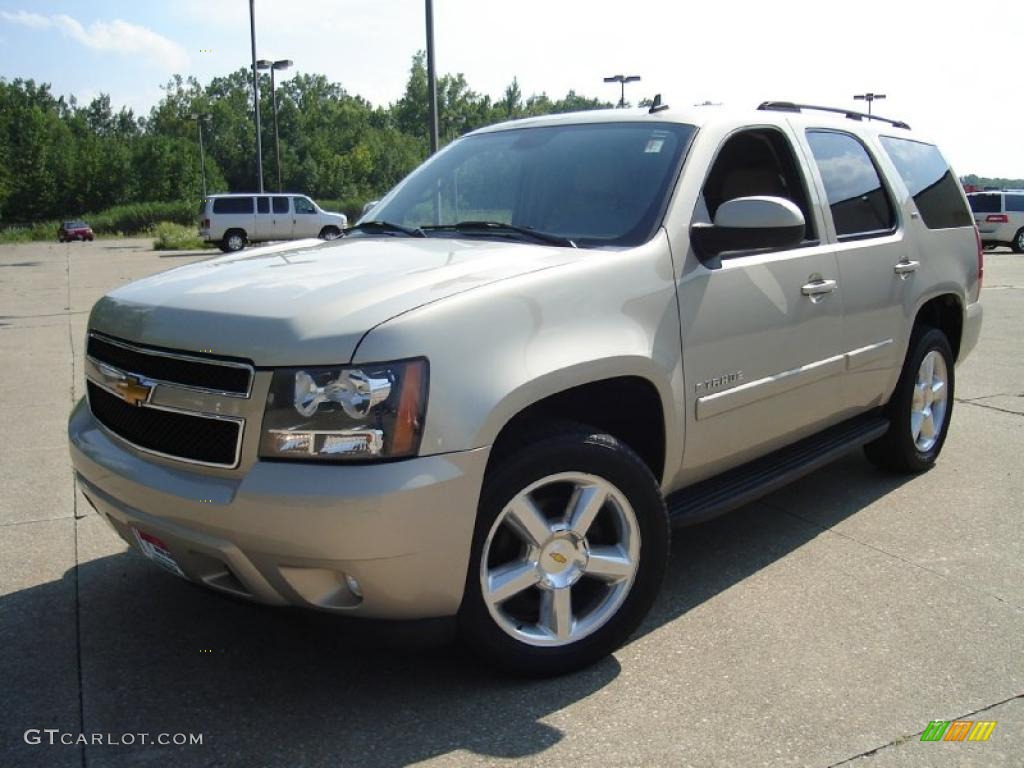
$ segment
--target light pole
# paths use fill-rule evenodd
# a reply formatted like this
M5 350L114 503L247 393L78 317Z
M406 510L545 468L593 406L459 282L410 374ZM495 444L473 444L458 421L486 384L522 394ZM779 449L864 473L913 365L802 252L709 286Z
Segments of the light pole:
M868 116L872 116L872 102L875 100L882 100L886 98L886 94L878 94L870 92L867 92L863 94L857 94L852 97L856 100L863 100L867 102L868 108Z
M262 153L259 88L259 81L257 67L254 0L250 0L250 21L253 89L253 95L256 135L256 151L258 192L263 193L264 189L263 180Z
M205 161L202 128L202 115L197 113L189 116L191 119L195 119L197 123L200 153L202 182L203 198L205 200L207 196L207 185L205 169Z
M630 75L626 76L621 74L602 78L607 83L618 82L621 86L621 93L619 105L619 108L625 108L624 88L626 83L641 81L641 77L637 75Z
M438 148L439 139L436 75L434 48L433 0L425 0L427 57L427 84L428 106L428 129L431 154L436 153Z
M278 123L278 119L276 99L275 70L284 70L293 65L293 60L277 60L272 62L267 60L258 60L257 65L259 70L270 69L275 145L275 149L277 173L277 182L278 192L282 192L282 178L279 140Z

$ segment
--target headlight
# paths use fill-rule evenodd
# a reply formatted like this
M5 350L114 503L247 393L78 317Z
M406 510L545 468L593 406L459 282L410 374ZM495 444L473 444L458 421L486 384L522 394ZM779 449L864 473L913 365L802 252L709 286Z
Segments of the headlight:
M423 427L428 387L428 363L423 359L373 365L277 369L274 373L264 415L260 457L331 461L408 457L417 454Z

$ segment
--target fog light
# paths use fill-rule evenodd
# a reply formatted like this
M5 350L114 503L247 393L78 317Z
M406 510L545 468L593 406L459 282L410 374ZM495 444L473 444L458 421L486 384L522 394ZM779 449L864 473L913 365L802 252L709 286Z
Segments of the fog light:
M345 576L346 583L350 591L357 597L361 599L363 596L360 584L356 578L351 575L347 574Z

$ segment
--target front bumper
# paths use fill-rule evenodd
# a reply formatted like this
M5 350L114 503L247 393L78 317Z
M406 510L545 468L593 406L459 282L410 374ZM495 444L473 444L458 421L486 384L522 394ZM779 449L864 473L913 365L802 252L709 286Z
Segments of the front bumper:
M216 589L269 604L302 606L373 618L412 619L455 615L462 598L481 483L489 452L487 448L386 463L343 466L257 461L244 471L208 470L145 456L109 434L97 424L84 400L73 411L69 424L70 455L82 491L99 513L134 548L139 548L132 528L160 538L188 578ZM361 596L349 588L346 575L357 580Z

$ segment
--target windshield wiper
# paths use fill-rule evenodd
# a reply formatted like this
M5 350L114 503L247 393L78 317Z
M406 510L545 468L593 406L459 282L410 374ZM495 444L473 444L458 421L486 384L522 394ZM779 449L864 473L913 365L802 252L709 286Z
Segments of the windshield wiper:
M576 242L566 237L539 231L532 228L495 221L478 221L470 220L448 225L429 225L421 227L422 230L451 230L460 232L471 233L475 231L496 232L501 231L518 233L548 243L564 247L577 248Z
M414 228L405 226L391 222L380 220L372 220L360 222L345 230L346 232L357 231L370 231L400 233L412 237L427 237L422 229L418 227Z

